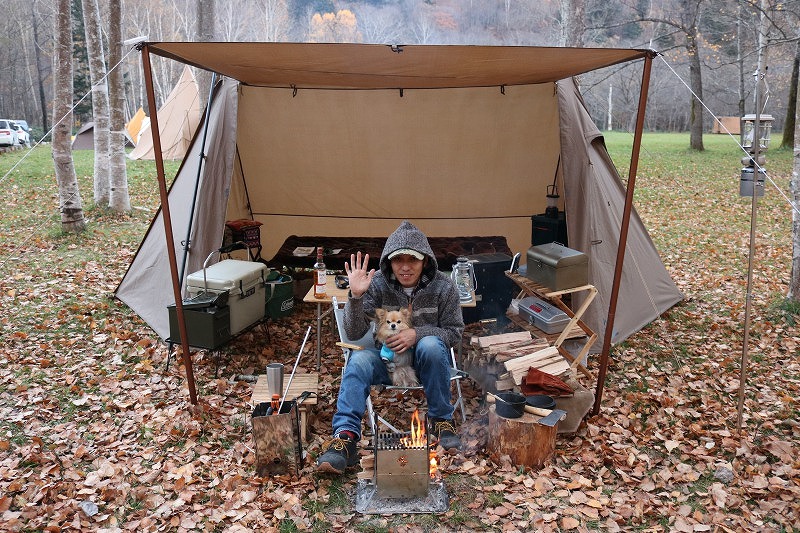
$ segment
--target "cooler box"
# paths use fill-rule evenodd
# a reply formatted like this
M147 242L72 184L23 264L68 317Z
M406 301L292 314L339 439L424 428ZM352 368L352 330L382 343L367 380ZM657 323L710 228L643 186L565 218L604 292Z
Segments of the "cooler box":
M270 269L264 263L227 259L215 264L205 269L205 283L203 269L187 276L187 290L191 298L205 290L206 284L209 291L217 293L229 292L228 305L230 309L230 334L234 335L251 325L264 318L266 301L265 292L265 282Z
M554 242L530 247L527 253L526 277L554 291L574 288L588 284L588 257L581 252L566 247L558 243Z
M548 334L559 333L563 330L570 321L570 317L565 312L549 303L535 297L530 296L519 301L519 313L531 324Z

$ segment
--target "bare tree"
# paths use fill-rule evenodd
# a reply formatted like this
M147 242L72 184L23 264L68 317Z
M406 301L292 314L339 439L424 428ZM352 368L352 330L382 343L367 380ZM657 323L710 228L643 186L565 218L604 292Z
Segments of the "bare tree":
M800 105L795 99L794 148L793 170L790 185L790 197L793 203L794 208L792 211L792 242L793 246L790 282L788 294L788 298L795 302L800 302L800 215L798 215L798 209L800 209Z
M110 190L109 207L117 213L130 212L130 203L127 178L125 150L126 137L125 133L124 98L124 92L121 60L122 56L121 0L109 0L108 7L109 25L108 23L109 58L110 70L108 80L110 111L110 135L109 140L110 148Z
M199 0L197 3L197 41L213 41L215 34L215 21L214 0ZM212 74L204 70L200 70L196 74L200 94L201 106L205 101L209 92Z
M52 150L58 187L62 230L66 232L81 232L85 230L85 223L80 192L72 158L71 143L72 111L72 78L73 74L72 61L72 26L70 6L70 0L57 0L57 12L55 22L55 79L53 111L56 123L53 135Z
M561 24L561 46L578 47L583 45L583 39L586 28L585 20L586 4L585 0L561 0L560 4Z
M109 206L110 194L110 152L109 135L110 129L109 98L106 77L105 57L101 34L100 13L97 0L81 0L83 13L90 74L92 85L91 89L94 127L94 201L96 206L105 208Z

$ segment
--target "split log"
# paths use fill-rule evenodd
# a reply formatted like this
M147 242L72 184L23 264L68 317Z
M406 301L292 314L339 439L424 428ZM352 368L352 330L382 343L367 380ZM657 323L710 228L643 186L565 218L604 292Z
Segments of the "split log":
M551 427L539 423L541 417L526 413L522 417L514 419L505 418L496 414L494 405L490 405L489 410L489 421L487 451L497 463L502 455L507 455L515 465L522 465L538 469L545 465L554 456L556 434L558 424Z
M523 377L527 374L529 368L533 367L553 375L557 376L569 370L570 366L556 347L548 347L528 355L512 359L504 363L505 368L512 374L515 384L520 385Z
M528 340L532 339L531 333L527 331L521 331L519 332L515 332L479 337L477 337L477 343L480 348L486 348L492 345L506 343Z

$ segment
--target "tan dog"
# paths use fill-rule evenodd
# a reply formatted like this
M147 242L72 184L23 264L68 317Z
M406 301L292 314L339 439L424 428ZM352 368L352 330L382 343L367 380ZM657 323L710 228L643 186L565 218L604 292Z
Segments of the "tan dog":
M385 346L386 339L400 331L411 328L411 316L408 308L397 311L390 311L383 309L376 309L376 339L383 344L381 355L387 363L392 383L397 386L418 386L419 382L412 364L413 360L413 350L406 350L400 353L394 353Z

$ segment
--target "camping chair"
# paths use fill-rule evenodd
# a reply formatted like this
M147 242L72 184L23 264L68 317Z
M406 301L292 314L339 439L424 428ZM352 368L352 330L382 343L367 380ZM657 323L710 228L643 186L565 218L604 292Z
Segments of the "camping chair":
M342 371L344 374L344 368L347 364L350 354L354 351L369 348L374 348L374 322L362 339L354 340L348 338L343 326L344 306L333 297L332 302L335 321L340 340L336 344L342 348L345 361ZM466 373L457 368L454 351L450 347L451 365L450 370L451 374L450 381L455 386L456 398L454 403L455 411L460 411L463 424L466 420L464 401L460 384L460 380L467 377ZM377 434L379 422L395 433L403 432L396 428L381 416L376 416L371 397L367 396L367 411L369 423L373 434ZM406 392L414 390L423 390L422 385L409 387L389 385L374 386L379 392L385 390Z

